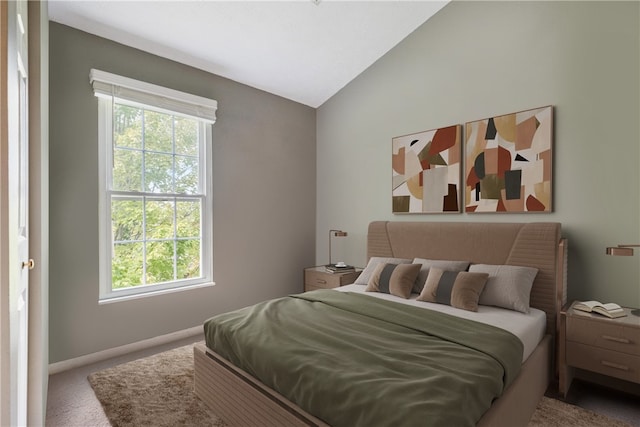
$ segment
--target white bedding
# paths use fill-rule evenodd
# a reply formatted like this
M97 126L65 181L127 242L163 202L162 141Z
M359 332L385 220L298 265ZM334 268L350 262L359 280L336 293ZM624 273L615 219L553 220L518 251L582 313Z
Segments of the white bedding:
M523 362L527 359L544 336L546 327L546 316L544 312L531 307L529 314L519 312L491 306L479 306L478 313L455 308L447 305L426 302L416 301L418 294L413 293L409 299L403 299L390 294L371 292L365 292L366 285L352 284L336 288L337 291L355 292L362 293L374 297L441 312L491 325L509 331L520 339L524 346L523 353Z

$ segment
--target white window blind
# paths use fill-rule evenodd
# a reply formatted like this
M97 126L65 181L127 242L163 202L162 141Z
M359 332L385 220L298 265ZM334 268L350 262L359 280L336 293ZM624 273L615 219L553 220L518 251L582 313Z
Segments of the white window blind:
M203 97L182 92L95 69L90 70L90 82L96 96L119 99L143 105L150 105L168 112L177 113L200 119L212 124L216 122L217 101Z

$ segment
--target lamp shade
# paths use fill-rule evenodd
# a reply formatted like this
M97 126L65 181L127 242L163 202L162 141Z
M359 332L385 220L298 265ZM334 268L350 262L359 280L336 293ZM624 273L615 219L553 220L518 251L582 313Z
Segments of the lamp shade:
M640 244L622 244L612 247L606 247L606 255L619 256L631 256L635 254L633 248L640 247Z

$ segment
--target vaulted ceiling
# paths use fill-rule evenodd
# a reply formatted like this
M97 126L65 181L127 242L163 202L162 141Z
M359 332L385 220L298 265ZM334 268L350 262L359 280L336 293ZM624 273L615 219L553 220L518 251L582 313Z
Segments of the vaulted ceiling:
M335 0L245 1L78 1L49 0L50 20L154 54L168 58L313 107L318 107L446 5L448 1L342 1Z

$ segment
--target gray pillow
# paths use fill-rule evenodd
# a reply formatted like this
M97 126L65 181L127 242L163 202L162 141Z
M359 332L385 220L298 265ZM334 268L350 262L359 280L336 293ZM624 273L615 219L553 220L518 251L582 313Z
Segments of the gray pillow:
M525 313L529 313L530 294L533 283L538 271L538 268L519 266L474 264L469 267L469 272L483 272L489 274L489 278L481 295L480 294L479 305L487 305L500 307Z
M372 275L378 264L412 264L412 259L378 257L371 257L366 267L358 277L354 283L362 285L368 285L370 279Z
M442 260L433 260L429 259L415 258L413 261L414 264L422 264L421 268L413 288L411 292L420 294L424 286L429 273L430 268L434 267L449 271L466 271L469 266L470 262L466 261Z

